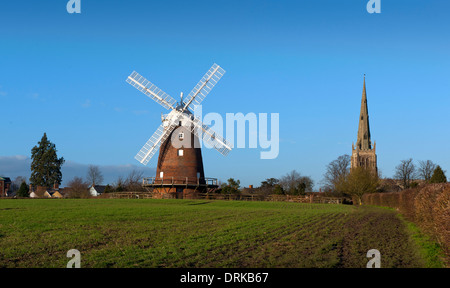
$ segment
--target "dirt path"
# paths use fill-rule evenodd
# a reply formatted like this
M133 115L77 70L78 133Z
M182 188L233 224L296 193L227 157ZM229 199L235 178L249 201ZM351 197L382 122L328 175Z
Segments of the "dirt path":
M424 267L424 263L417 252L417 248L409 236L405 223L400 220L396 212L378 208L362 207L363 211L357 217L353 217L344 224L342 231L343 239L340 254L341 259L339 267L365 268L368 261L365 254L371 249L376 249L381 252L381 268L403 268Z

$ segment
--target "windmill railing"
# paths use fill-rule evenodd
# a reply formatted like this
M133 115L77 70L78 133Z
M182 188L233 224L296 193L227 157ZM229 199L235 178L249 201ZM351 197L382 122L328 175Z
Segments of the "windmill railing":
M165 177L161 178L153 177L143 178L143 186L162 185L199 185L214 186L218 186L218 182L217 178L208 178L186 177Z

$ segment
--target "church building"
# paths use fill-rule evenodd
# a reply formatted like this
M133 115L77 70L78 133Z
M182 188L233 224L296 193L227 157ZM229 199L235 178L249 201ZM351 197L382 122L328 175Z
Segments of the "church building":
M375 141L372 146L369 122L369 117L367 99L365 77L364 75L363 93L362 94L361 107L359 119L359 123L356 146L352 143L351 169L358 167L364 167L372 170L376 173L378 173L377 163L376 146Z

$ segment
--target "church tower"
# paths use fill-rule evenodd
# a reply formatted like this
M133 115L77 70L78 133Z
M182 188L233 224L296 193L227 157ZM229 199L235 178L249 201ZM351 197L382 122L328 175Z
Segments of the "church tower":
M365 77L364 75L364 80L359 121L359 125L358 130L356 148L353 142L352 146L351 169L358 167L364 167L373 170L376 174L378 171L377 166L376 143L372 144L369 123L369 118L366 89Z

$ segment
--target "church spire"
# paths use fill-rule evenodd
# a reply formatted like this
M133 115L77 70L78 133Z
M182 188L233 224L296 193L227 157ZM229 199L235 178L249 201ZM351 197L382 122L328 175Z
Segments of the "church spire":
M362 150L370 150L372 149L371 144L370 129L369 124L369 119L367 99L365 79L365 73L364 75L364 80L362 96L361 105L360 117L359 124L357 139L357 149Z

